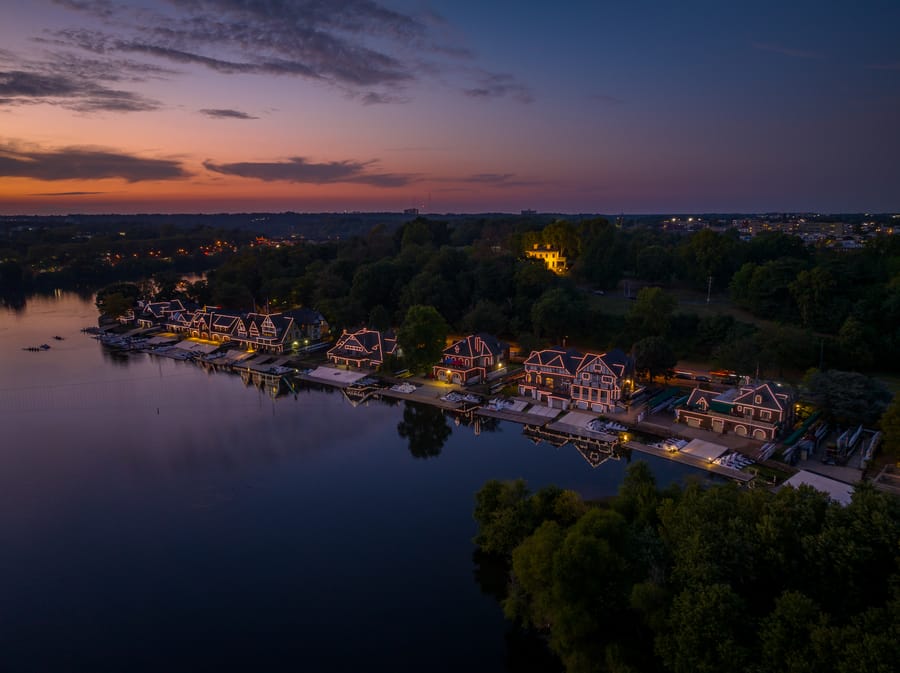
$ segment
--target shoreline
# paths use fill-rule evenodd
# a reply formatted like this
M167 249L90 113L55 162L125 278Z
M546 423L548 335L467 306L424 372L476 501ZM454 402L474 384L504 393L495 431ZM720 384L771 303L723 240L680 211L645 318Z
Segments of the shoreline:
M107 334L101 329L96 337L102 344L118 351L129 353L136 352L194 362L205 369L237 373L245 383L266 388L273 397L280 395L282 382L293 394L297 392L296 381L338 389L353 406L382 397L425 404L468 418L477 423L476 417L497 419L519 424L536 441L548 441L556 445L574 444L595 468L600 463L585 455L581 445L591 445L590 456L599 453L609 457L624 448L678 463L750 486L758 474L719 464L708 459L666 449L634 438L635 433L663 440L671 439L714 441L723 456L735 453L750 459L758 447L746 438L715 435L710 439L704 431L675 423L657 413L645 421L637 408L611 419L594 412L572 409L565 410L547 407L525 397L501 398L514 407L492 405L481 395L471 401L442 399L450 393L467 394L461 386L416 378L398 378L370 372L353 371L320 364L315 368L302 370L293 365L311 364L292 354L273 354L219 351L220 343L215 345L194 339L178 339L176 335L166 335L165 342L149 343L147 330L135 330L122 334ZM586 425L592 420L611 421L625 427L624 431L597 432ZM779 464L768 467L790 476L796 469Z
M464 415L499 419L519 424L532 431L532 436L547 435L569 443L584 442L597 443L611 454L620 447L669 460L746 485L755 479L756 475L677 451L667 450L630 438L633 433L647 434L664 439L676 434L661 426L642 423L633 424L622 418L621 423L629 428L624 432L613 435L592 430L587 427L563 422L572 414L593 419L605 419L602 415L585 411L552 409L521 397L512 398L526 404L525 408L519 411L492 408L484 401L480 404L468 404L443 400L440 395L460 389L455 385L415 380L416 391L402 392L386 387L368 386L359 397L346 394L355 388L353 383L316 377L306 373L298 373L294 376L302 381L338 388L358 404L368 399L384 397L421 403ZM723 444L724 453L737 452L733 447ZM320 370L333 368L319 366Z

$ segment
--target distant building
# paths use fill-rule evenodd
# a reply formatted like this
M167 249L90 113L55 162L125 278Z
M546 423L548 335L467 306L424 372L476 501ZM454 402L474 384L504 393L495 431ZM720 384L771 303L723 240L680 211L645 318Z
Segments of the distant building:
M191 337L223 343L235 343L243 348L265 352L280 353L290 350L303 341L320 340L328 331L327 323L322 315L310 309L299 309L293 312L277 313L238 312L221 309L217 307L206 307L188 310L180 300L145 303L135 317L135 322L141 327L162 326L171 331Z
M542 260L549 270L561 275L567 271L567 261L566 257L562 256L559 250L549 245L541 246L535 243L531 250L526 250L526 257Z
M527 209L523 209L525 210L521 210L521 215L524 216L533 216L537 214L537 210Z
M852 225L842 222L803 221L799 224L798 229L801 234L815 235L832 238L839 238L853 233Z
M382 366L387 358L395 353L397 346L397 338L391 333L363 328L352 333L345 330L336 343L327 353L327 358L336 365L353 366L360 368L364 367L376 369Z
M144 303L135 314L135 323L140 327L148 328L156 324L160 324L176 314L185 312L186 310L181 300L176 299L168 301L148 302Z
M452 344L444 350L441 362L433 367L433 374L436 379L458 384L475 383L486 380L492 372L499 371L509 358L509 346L490 334L480 333L474 335L470 335Z
M409 216L418 216L419 214L419 209L417 208L408 208L403 211L403 214Z

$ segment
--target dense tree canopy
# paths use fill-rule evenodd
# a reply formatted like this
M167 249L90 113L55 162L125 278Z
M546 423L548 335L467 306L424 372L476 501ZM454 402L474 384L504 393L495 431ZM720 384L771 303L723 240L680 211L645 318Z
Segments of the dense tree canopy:
M103 288L97 292L95 303L99 311L104 315L110 318L118 318L134 307L136 303L141 297L141 288L135 283L121 282L112 284Z
M416 372L422 372L429 371L432 365L439 361L446 345L448 327L446 322L433 306L415 305L410 307L398 335L398 344L403 352L403 358L409 369Z
M746 491L730 485L705 488L696 484L659 491L645 463L630 465L618 497L606 506L586 506L570 492L546 489L530 496L524 482L488 482L477 495L475 517L480 526L476 542L484 550L507 559L511 578L503 604L505 614L523 627L543 632L568 671L756 671L763 673L814 671L890 671L900 658L900 565L896 544L900 536L900 500L861 486L845 508L807 487L782 489L774 495L763 490ZM565 515L560 517L558 504L565 495Z
M821 371L812 369L807 375L805 383L810 399L823 410L828 418L843 424L874 424L886 409L893 396L883 383L859 373L834 370Z
M663 337L668 333L673 312L677 303L674 297L658 287L644 287L638 293L636 299L626 315L626 325L631 334L639 338L649 336Z
M655 375L664 374L674 368L677 361L674 353L667 340L659 336L649 336L634 343L633 353L637 370L644 373L651 381Z
M900 460L900 396L895 396L892 402L886 409L879 422L880 428L884 434L883 439L885 453L891 458L896 461Z
M277 246L249 246L253 235L205 228L128 227L123 236L118 224L82 240L71 225L21 232L0 239L0 277L5 291L45 281L57 288L66 277L85 282L156 276L155 296L171 293L228 308L281 310L304 306L320 310L335 330L360 327L374 316L379 324L400 327L411 305L433 305L454 333L485 330L507 339L547 345L566 336L582 349L619 347L626 351L643 338L659 335L669 341L677 358L701 361L753 375L797 374L812 366L862 371L900 371L900 236L872 236L862 249L841 250L807 245L802 238L782 232L763 232L743 241L734 230L669 231L650 220L497 216L445 221L419 217L400 226L379 224L367 232L343 239ZM653 282L656 299L646 305L642 296L628 309L590 297L589 291L611 290L624 281L637 288ZM535 243L558 246L567 256L571 272L561 277L523 253ZM175 278L189 268L211 269L205 286L180 287ZM711 286L713 303L693 308L689 293L705 293ZM726 290L736 308L723 304Z

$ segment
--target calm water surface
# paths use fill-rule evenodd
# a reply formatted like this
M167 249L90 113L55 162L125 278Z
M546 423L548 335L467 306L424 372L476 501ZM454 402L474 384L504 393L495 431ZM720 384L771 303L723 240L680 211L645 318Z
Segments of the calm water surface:
M552 482L592 498L615 493L626 465L613 460L593 470L573 448L533 444L508 422L479 435L430 409L378 403L352 408L340 394L310 390L273 400L233 375L208 373L193 364L140 355L121 359L79 331L97 320L93 305L71 294L31 299L19 313L0 308L0 670L5 671L489 671L524 670L522 646L474 574L472 497L486 479L524 477L534 489ZM662 484L687 475L686 467L662 461L650 462ZM48 352L25 352L22 347L50 343Z

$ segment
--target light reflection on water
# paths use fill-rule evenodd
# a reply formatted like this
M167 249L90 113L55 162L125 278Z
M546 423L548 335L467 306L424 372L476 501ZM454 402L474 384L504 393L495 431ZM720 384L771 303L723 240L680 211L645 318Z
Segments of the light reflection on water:
M494 598L482 592L474 578L471 513L475 491L489 478L526 478L534 488L553 482L595 499L615 492L626 465L612 460L593 471L572 447L536 446L521 435L519 426L503 422L477 436L464 425L457 427L433 409L374 403L351 408L340 394L307 388L274 400L263 390L245 386L237 375L209 374L193 364L142 355L114 356L79 330L96 322L91 302L66 294L58 298L35 298L19 311L0 309L0 632L0 670L299 670L495 671L523 658ZM670 463L652 462L662 482L682 477L686 469ZM51 350L33 353L21 347L48 342Z

